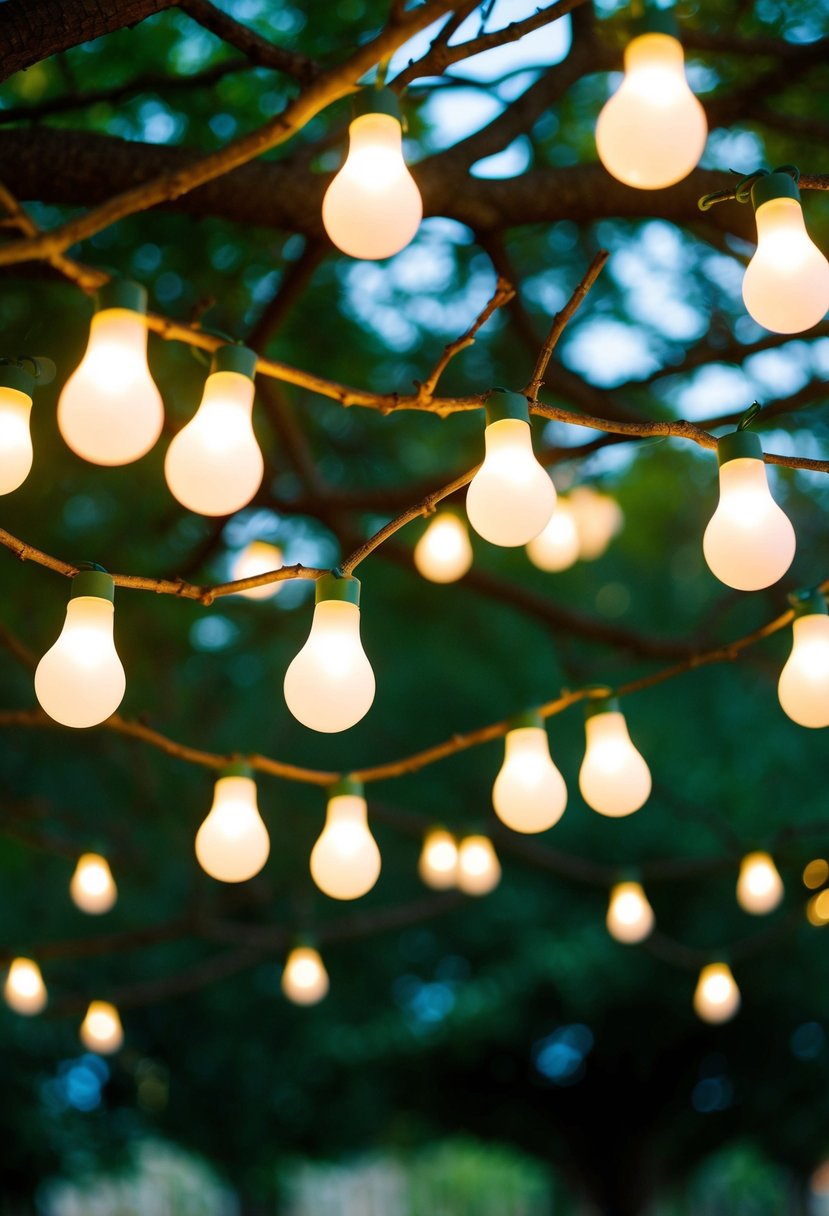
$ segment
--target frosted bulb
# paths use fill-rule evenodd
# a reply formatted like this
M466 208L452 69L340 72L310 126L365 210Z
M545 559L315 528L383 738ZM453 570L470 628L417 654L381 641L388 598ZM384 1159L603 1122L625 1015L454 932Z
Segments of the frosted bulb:
M263 457L252 428L252 413L255 390L253 378L256 366L256 353L242 347L226 346L216 351L199 407L194 417L172 440L165 459L165 475L170 492L182 505L195 512L209 516L229 515L248 505L261 485L264 469Z
M93 915L107 913L117 901L117 889L107 860L102 856L88 852L80 857L70 883L70 894L73 901L80 910Z
M764 852L753 852L742 859L737 886L737 898L740 905L745 911L755 915L762 915L773 911L781 902L784 892L782 880L771 856Z
M330 897L342 900L356 899L367 893L375 885L381 869L380 852L368 826L366 803L360 783L345 779L332 787L327 807L325 826L312 851L310 861L311 874L317 887Z
M446 829L434 828L429 831L424 840L418 864L418 873L423 882L434 889L443 890L455 887L458 862L458 848L454 838Z
M741 1002L740 993L729 967L724 963L712 963L703 967L700 973L693 1000L694 1009L701 1020L714 1024L726 1022L737 1014Z
M619 710L614 698L589 702L586 709L586 749L579 775L579 786L585 802L595 811L609 817L621 817L634 813L647 801L651 791L651 775L647 763L632 743L624 716Z
M461 841L458 850L457 885L465 894L478 896L485 895L497 887L501 878L501 866L489 837L474 835L465 838Z
M117 1009L110 1002L93 1000L89 1005L80 1030L80 1037L83 1044L89 1051L99 1054L111 1054L119 1050L124 1040L123 1030Z
M235 581L271 572L280 568L283 564L282 550L278 547L263 541L253 541L235 557L231 571L231 577ZM270 598L277 594L281 587L281 582L277 581L243 590L237 593L251 599L263 599Z
M698 163L707 141L707 122L703 108L688 86L685 74L683 49L677 39L664 33L651 32L635 37L625 49L623 83L601 110L596 129L596 141L599 157L609 173L624 184L643 190L668 187L686 177Z
M32 960L20 957L13 960L10 966L4 986L4 998L8 1006L16 1012L31 1017L41 1012L46 1006L48 997L39 966Z
M246 881L258 874L267 860L270 849L269 835L258 811L256 785L245 765L234 765L225 770L216 782L213 801L209 813L197 832L195 846L198 862L206 873L219 881L233 883Z
M645 940L650 934L654 926L654 913L641 885L634 881L626 881L616 884L611 890L606 922L609 933L617 940L626 944L633 944Z
M574 489L569 496L569 503L578 536L579 559L589 561L597 559L603 555L611 541L623 527L624 516L616 500L587 486L581 486Z
M451 583L461 578L471 567L473 554L466 527L458 517L450 512L445 512L433 518L414 550L414 563L419 572L430 581L437 583Z
M375 693L374 673L362 647L360 636L360 582L355 578L329 575L317 580L315 609L310 633L305 645L290 664L284 679L284 696L290 712L303 725L323 733L331 733L346 730L361 720L372 705Z
M405 164L402 151L402 130L396 96L391 90L365 90L359 102L377 110L359 115L350 123L348 157L330 184L323 199L322 218L328 236L341 251L355 258L380 259L392 256L407 246L417 233L423 212L421 195Z
M527 546L528 557L537 568L547 572L559 572L569 568L579 559L579 535L574 514L568 499L559 497L551 518L546 526Z
M126 686L125 673L115 648L113 635L114 613L114 584L110 576L101 571L82 571L73 580L70 600L67 605L65 622L59 638L38 663L34 679L35 692L40 705L51 718L67 727L84 728L99 724L115 713L123 698Z
M795 609L792 650L779 678L778 695L783 710L792 720L802 726L816 728L829 726L829 617L823 596L816 592Z
M493 804L496 814L503 823L515 831L525 833L543 832L557 823L563 814L567 803L567 790L563 777L551 759L547 734L539 715L529 714L522 717L506 735L504 761L493 786Z
M744 591L755 591L771 586L785 574L794 558L796 543L794 531L788 518L775 502L770 493L759 437L746 431L739 431L718 440L718 449L720 490L718 506L705 531L703 545L705 559L713 574L727 586Z
M31 468L33 457L33 451L30 430L30 419L34 378L18 367L10 364L0 366L0 494L7 494L17 489L25 480Z
M108 466L128 464L145 455L155 444L161 433L164 417L163 401L151 375L147 361L146 292L136 284L119 281L109 285L100 292L101 309L92 318L88 346L80 364L67 381L60 395L57 414L59 429L66 443L76 454L93 463Z
M321 957L316 949L306 946L299 946L292 949L286 961L281 980L281 988L284 995L296 1005L314 1005L321 1001L329 991L329 978Z

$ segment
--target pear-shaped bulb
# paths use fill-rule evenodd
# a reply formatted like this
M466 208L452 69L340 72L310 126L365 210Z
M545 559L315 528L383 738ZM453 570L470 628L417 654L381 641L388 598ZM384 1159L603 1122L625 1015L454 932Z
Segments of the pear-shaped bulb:
M506 735L504 760L493 787L493 806L500 820L507 826L518 832L533 833L543 832L557 823L563 814L567 803L567 790L563 777L551 758L547 733L542 723L528 718L528 723L510 730Z
M454 513L446 511L435 516L414 548L414 564L423 577L435 583L451 583L464 576L472 564L473 554L466 526Z
M742 290L744 302L749 313L758 324L773 332L791 334L806 331L821 321L829 308L829 261L812 241L807 232L800 202L793 197L774 197L760 204L756 211L758 246L744 274Z
M118 1051L123 1044L124 1036L119 1014L115 1006L108 1002L94 999L89 1005L80 1029L80 1037L83 1044L89 1051L99 1054L109 1055Z
M88 914L96 915L108 912L117 901L117 889L108 862L103 856L92 853L85 853L79 858L70 883L70 896L77 907Z
M626 944L634 944L645 940L651 933L655 923L654 913L641 884L635 881L625 881L617 884L611 890L606 921L608 930L615 939Z
M501 866L490 839L482 835L471 835L461 840L458 850L458 857L456 881L458 888L468 895L481 896L489 893L497 887L501 878Z
M283 553L279 547L263 541L252 541L234 559L231 570L231 577L235 581L271 572L280 568L283 564ZM277 594L283 584L279 580L241 591L237 594L253 599L267 599Z
M579 786L585 802L595 811L609 817L622 817L632 814L643 806L650 794L652 782L648 765L631 740L625 719L612 700L595 702L589 706L585 725L586 733L586 749L579 775Z
M813 596L814 609L795 616L793 623L793 642L791 652L782 670L778 684L778 695L781 706L790 719L804 727L819 728L829 726L829 616L822 596Z
M329 977L321 957L317 950L309 946L296 946L289 954L281 977L281 988L284 995L295 1004L306 1006L317 1004L326 996L329 990Z
M14 491L25 481L33 463L33 450L30 429L32 398L28 389L32 379L14 366L0 367L0 495Z
M741 1002L740 993L730 969L726 963L718 962L705 965L700 973L694 995L693 1002L694 1009L701 1020L714 1024L727 1022L737 1014Z
M458 861L458 848L456 840L447 830L440 828L433 828L425 836L418 864L418 872L421 879L426 885L438 890L450 889L456 885Z
M773 911L782 901L784 890L782 879L771 856L765 852L754 852L744 857L741 863L737 886L737 898L740 905L745 911L755 915L762 915Z
M328 802L324 828L311 853L310 867L313 880L320 890L334 899L349 900L359 898L372 889L378 879L381 867L380 852L368 826L367 805L358 782L345 782L334 787Z
M12 960L4 985L4 998L8 1006L16 1012L26 1016L33 1016L41 1012L46 1006L48 999L47 991L38 964L31 959L19 957Z
M552 516L556 503L556 491L550 476L536 459L533 451L531 429L528 422L516 417L501 417L489 422L485 431L485 460L469 484L466 501L469 522L477 533L492 544L507 547L526 545L544 529Z
M259 873L268 858L270 847L268 832L258 810L256 784L252 778L240 772L230 770L217 780L210 812L198 830L195 843L196 856L203 870L217 881L233 883L246 881Z
M559 496L553 513L547 525L527 546L527 554L532 563L538 568L546 572L561 572L571 567L579 558L579 536L575 516L568 498Z

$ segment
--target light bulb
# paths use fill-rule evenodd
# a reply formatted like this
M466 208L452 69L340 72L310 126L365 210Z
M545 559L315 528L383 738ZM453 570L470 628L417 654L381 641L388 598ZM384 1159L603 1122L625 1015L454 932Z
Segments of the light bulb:
M57 640L41 659L35 672L34 687L39 704L51 718L67 727L84 728L99 724L115 713L123 698L126 686L125 673L114 645L114 582L107 573L97 570L82 570L73 580L63 628Z
M70 894L73 901L80 910L93 915L107 913L117 901L117 889L108 862L102 855L87 853L80 856L70 883Z
M80 1030L80 1037L83 1044L89 1051L99 1054L111 1054L119 1050L124 1040L123 1030L117 1009L109 1002L94 999L89 1005Z
M755 915L762 915L773 911L781 902L784 892L782 880L771 856L764 852L753 852L744 857L741 863L737 887L737 901L745 911Z
M34 378L20 367L10 364L0 365L0 494L7 494L17 489L25 480L31 468L33 457L33 451L30 430L30 419Z
M497 887L501 878L501 867L490 838L480 835L472 835L461 840L458 850L457 885L465 894L479 896L487 894Z
M435 516L415 547L413 556L416 568L427 579L436 583L451 583L461 578L470 568L473 558L472 549L464 522L451 512L447 511Z
M702 1021L716 1024L728 1021L737 1014L741 1002L740 993L730 969L726 963L718 962L705 965L700 972L693 1000L694 1010Z
M579 536L575 516L568 498L559 496L553 513L547 525L526 547L528 557L537 568L547 572L560 572L571 567L579 559Z
M323 733L331 733L346 730L361 720L371 707L375 693L375 678L370 664L363 650L360 638L360 582L357 578L326 575L316 581L316 603L311 629L306 643L290 664L284 678L284 695L289 710L303 725Z
M586 750L579 774L579 786L585 802L595 811L609 817L622 817L635 813L647 800L651 791L651 775L647 763L632 743L624 716L620 711L616 698L606 697L587 701L585 707Z
M8 1006L16 1012L28 1016L36 1015L44 1009L48 1000L47 991L38 964L31 959L18 957L11 962L4 986L4 998Z
M332 898L343 900L356 899L367 893L376 884L381 868L380 852L368 826L367 807L361 783L345 777L331 788L327 807L325 826L312 851L310 859L311 874L317 887Z
M796 605L793 623L793 643L790 655L781 673L778 684L778 696L784 712L795 722L802 726L816 728L829 726L829 619L826 602L822 594L814 592Z
M434 889L441 890L450 889L456 885L458 858L458 846L452 834L441 828L433 828L425 836L418 864L418 874L423 882Z
M323 199L322 218L328 236L341 251L355 258L380 259L392 256L407 246L417 233L423 212L421 195L405 164L402 152L402 129L399 104L393 90L385 89L364 89L355 102L361 111L350 124L348 157L330 184Z
M468 486L466 505L469 522L479 535L494 544L505 547L525 546L544 529L552 516L556 502L556 491L550 476L534 457L527 400L520 394L495 389L486 402L485 460Z
M705 559L713 574L727 586L744 591L755 591L771 586L785 574L794 558L796 541L791 522L773 499L769 489L760 440L755 434L741 430L718 439L718 452L720 489L718 506L704 533L703 548Z
M495 812L503 823L515 831L525 833L543 832L557 823L563 814L567 803L567 791L564 779L551 758L547 733L541 717L536 713L529 713L515 719L506 735L504 761L495 781L492 795Z
M204 871L218 881L233 883L247 881L261 870L268 858L270 847L268 832L258 810L256 785L251 776L251 771L245 764L235 764L223 769L215 785L213 801L209 812L196 834L195 850L198 861Z
M329 992L329 978L321 956L315 948L308 946L297 946L289 953L281 978L281 988L284 995L295 1004L308 1006L319 1003Z
M93 463L109 466L128 464L145 455L155 444L161 433L164 417L163 403L147 364L146 290L137 284L115 279L98 293L98 310L92 318L87 349L80 364L67 381L60 395L57 414L59 428L66 443L76 454Z
M599 156L607 171L624 184L644 190L665 188L685 178L699 162L707 139L707 122L704 110L686 82L683 48L674 34L676 28L669 13L655 12L648 20L652 28L633 39L625 49L623 83L601 110L596 127L596 143Z
M257 358L256 353L241 346L226 345L215 352L198 411L191 420L172 440L165 459L165 477L171 493L181 504L194 512L209 516L229 515L248 505L261 485L264 469L263 458L252 427L252 412L255 392L254 379Z
M235 557L231 571L231 578L235 581L253 577L279 569L283 564L283 554L281 548L263 541L253 541ZM274 582L242 590L238 594L253 599L264 599L272 597L278 593L282 585L278 580Z
M624 522L622 510L614 498L607 494L601 493L589 486L579 486L572 490L569 496L569 502L578 536L579 559L589 561L595 560L603 555L611 541L620 531Z
M745 272L742 289L743 299L748 312L757 323L773 332L789 334L802 332L817 324L829 310L829 262L811 240L805 226L798 187L788 173L776 172L758 178L751 191L758 233L757 249Z
M608 931L617 940L626 944L638 943L646 939L652 931L655 920L652 908L641 885L635 881L624 881L614 885L611 891L606 919Z

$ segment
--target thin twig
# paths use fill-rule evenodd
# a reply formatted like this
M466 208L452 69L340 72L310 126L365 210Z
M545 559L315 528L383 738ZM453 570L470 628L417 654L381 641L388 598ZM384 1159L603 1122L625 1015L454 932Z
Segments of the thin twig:
M605 265L610 255L608 251L602 249L594 258L586 273L572 294L566 305L556 314L538 355L532 375L523 393L532 402L537 400L538 393L544 382L548 365L554 349L564 330L583 302Z

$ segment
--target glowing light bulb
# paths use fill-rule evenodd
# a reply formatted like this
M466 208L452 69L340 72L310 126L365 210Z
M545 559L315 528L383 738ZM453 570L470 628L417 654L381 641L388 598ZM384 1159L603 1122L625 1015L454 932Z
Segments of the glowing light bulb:
M335 899L348 900L359 898L373 888L378 878L381 867L380 852L368 826L367 807L361 782L346 777L330 788L325 826L311 853L310 868L314 882L321 891Z
M99 724L115 713L123 698L126 686L125 673L114 645L114 584L110 575L98 570L83 570L73 580L64 626L57 640L41 659L35 672L34 685L37 698L44 711L57 722L70 727L85 728Z
M360 582L357 578L328 575L317 580L315 609L310 634L304 646L291 663L285 675L284 692L286 703L293 716L305 726L323 733L332 733L346 730L361 720L372 705L375 693L375 678L370 664L363 650L360 638Z
M615 499L588 486L579 486L572 490L569 496L569 502L578 536L579 559L589 561L596 560L604 554L613 538L620 532L624 523L623 513Z
M625 881L617 884L611 890L606 922L609 933L617 940L626 944L634 944L645 940L651 933L655 922L654 913L641 885L635 881Z
M771 856L764 852L754 852L744 857L741 863L737 887L737 901L745 911L755 915L762 915L773 911L781 902L784 892L782 880Z
M704 109L687 84L682 46L675 35L676 27L670 15L655 11L648 20L649 28L630 42L625 51L623 83L601 110L596 129L596 141L599 157L609 173L623 183L642 190L666 188L686 177L698 163L707 141L707 122Z
M18 366L7 364L0 366L0 494L7 494L17 489L25 480L31 468L33 457L33 451L30 430L30 418L34 378Z
M254 380L257 355L244 347L226 345L215 353L199 407L194 417L172 440L165 459L165 477L171 493L182 505L195 512L209 516L229 515L247 506L263 481L264 461L252 427L252 411L255 391Z
M283 554L281 548L263 541L253 541L235 557L231 571L231 578L235 581L253 577L279 569L283 564ZM264 599L272 597L277 594L281 587L281 583L276 581L271 583L245 589L237 593L252 599Z
M328 236L341 251L355 258L380 259L392 256L407 246L417 233L423 212L421 195L403 160L401 118L399 104L393 90L385 89L365 89L358 97L356 103L360 111L350 124L348 157L330 184L323 199L322 218Z
M109 1002L94 999L89 1005L80 1030L81 1041L89 1051L99 1054L112 1054L119 1050L124 1040L123 1029L117 1009Z
M528 557L537 568L547 572L560 572L569 568L578 560L580 549L576 518L568 499L560 495L548 524L526 547Z
M778 696L784 712L795 722L802 726L816 728L829 726L829 619L826 602L822 594L815 592L795 605L793 625L793 643L790 655L781 673L778 684Z
M457 886L468 895L482 896L497 888L501 878L501 867L490 838L480 835L472 835L463 839L458 847Z
M40 969L35 961L19 956L12 961L4 985L4 998L8 1006L16 1012L28 1016L36 1015L44 1009L48 1000L47 990L43 981Z
M108 862L102 855L87 853L80 856L70 883L70 895L74 903L80 910L93 915L107 913L117 901L117 889Z
M563 814L567 803L567 791L564 779L551 758L547 733L541 717L536 713L528 713L515 719L505 738L505 758L493 787L493 804L496 814L503 823L515 831L525 833L543 832L557 823Z
M435 516L414 548L414 563L419 572L426 578L436 583L451 583L461 578L470 568L474 556L465 525L453 512L446 511Z
M534 456L527 400L520 394L495 389L486 402L487 422L485 433L486 456L482 465L471 481L467 492L466 505L469 522L479 535L494 544L505 547L526 545L544 529L552 517L556 502L556 492L552 480Z
M705 531L703 545L705 559L713 574L727 586L744 591L759 590L774 584L786 573L794 557L796 545L795 535L790 521L771 496L759 437L743 429L718 439L718 452L720 487L719 504Z
M147 361L146 292L139 284L115 279L98 294L98 310L92 318L88 345L81 363L69 378L60 395L57 414L59 428L66 443L76 454L93 463L109 466L128 464L142 457L154 446L162 430L164 415L163 402L150 373Z
M811 240L805 226L798 187L788 173L776 172L759 177L751 191L758 233L758 246L744 274L742 291L744 303L750 315L761 326L778 333L800 333L817 324L829 310L829 262Z
M716 962L704 966L700 973L693 1000L693 1007L700 1019L706 1022L716 1024L728 1021L735 1016L740 1007L741 1001L740 993L729 967L725 962Z
M281 988L284 995L295 1004L306 1006L317 1004L327 995L330 986L329 977L320 954L315 948L306 945L293 948L286 961L281 980Z
M586 749L579 775L579 786L585 802L597 812L609 817L621 817L635 813L647 800L651 791L651 775L647 763L632 743L624 717L620 711L616 698L608 697L589 700L585 706Z
M268 858L270 847L268 832L258 810L256 785L249 768L243 764L235 764L223 769L215 785L214 796L210 811L197 832L195 843L195 850L198 861L204 871L218 881L233 883L247 881L261 870Z
M458 862L458 846L452 834L441 828L433 828L426 834L418 863L418 874L423 882L434 889L443 890L455 887Z

